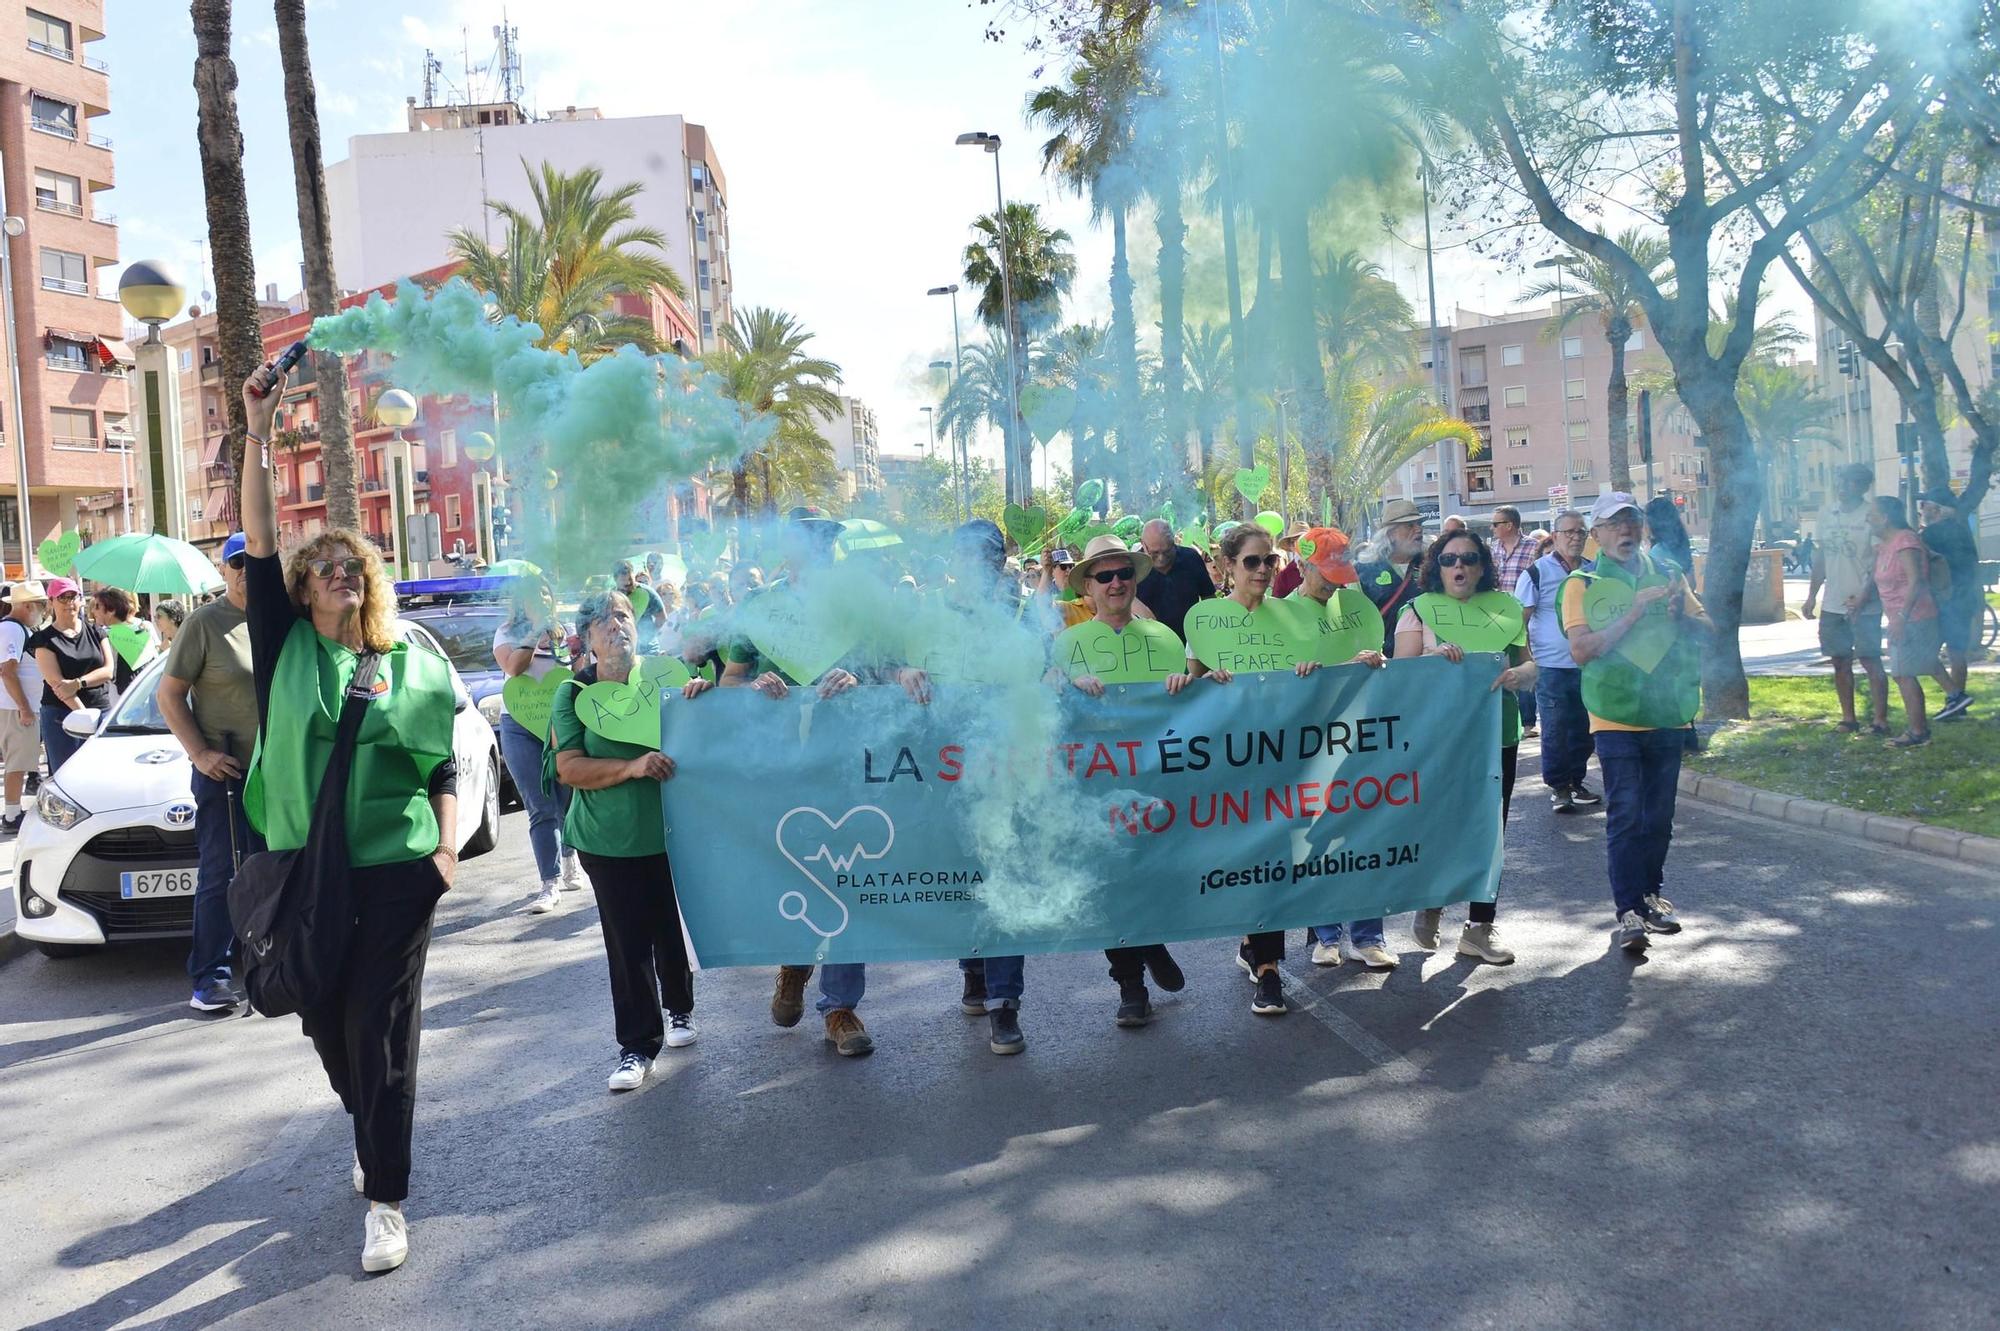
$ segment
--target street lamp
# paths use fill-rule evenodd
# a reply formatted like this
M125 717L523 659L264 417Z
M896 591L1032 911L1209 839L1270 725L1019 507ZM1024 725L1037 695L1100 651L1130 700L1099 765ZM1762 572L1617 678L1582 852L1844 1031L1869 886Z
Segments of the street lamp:
M999 253L1003 290L1002 320L1007 350L1007 395L1008 417L1003 435L1007 456L1010 491L1018 489L1019 493L1008 497L1024 502L1031 496L1031 476L1021 476L1021 486L1015 486L1015 431L1019 410L1016 389L1018 349L1015 345L1014 302L1011 287L1011 266L1009 254L1009 238L998 156L1002 141L999 135L986 132L968 132L958 135L954 143L959 146L977 146L993 158L996 194L996 243Z
M1538 261L1534 268L1556 268L1556 308L1559 373L1564 429L1564 456L1565 468L1563 485L1564 507L1575 507L1572 491L1574 473L1570 424L1569 396L1567 392L1568 375L1561 320L1563 303L1563 274L1577 267L1579 261L1571 254Z
M11 395L14 438L17 463L17 503L22 553L22 577L32 576L35 543L29 511L29 484L24 416L21 399L18 347L15 337L14 306L10 261L11 241L25 233L26 223L21 217L5 213L4 180L0 180L0 228L6 238L0 241L0 311L4 311L4 333Z
M926 294L930 296L950 296L952 312L954 355L947 381L947 393L955 376L962 376L962 348L956 297L960 287L956 283L929 288ZM958 471L958 486L961 518L969 517L969 459L965 456L967 444L961 431L955 431L952 452ZM933 362L930 368L938 368L940 362Z
M402 430L418 418L417 400L407 390L388 388L379 395L374 406L374 415L378 423L392 428L392 441L385 455L390 464L390 531L392 556L400 572L405 561L406 531L407 516L415 510L412 499L414 480L409 459L409 444ZM414 572L414 558L409 561Z
M119 281L118 299L129 315L147 326L147 335L134 354L141 383L139 409L144 441L137 478L148 504L148 528L176 539L184 535L183 511L185 486L176 371L170 351L161 338L160 327L180 310L185 292L157 261L137 261L127 266ZM127 486L126 529L133 530Z
M927 430L925 450L926 457L930 455L933 449L936 438L935 421L935 408L927 405L920 407L920 411L927 416Z

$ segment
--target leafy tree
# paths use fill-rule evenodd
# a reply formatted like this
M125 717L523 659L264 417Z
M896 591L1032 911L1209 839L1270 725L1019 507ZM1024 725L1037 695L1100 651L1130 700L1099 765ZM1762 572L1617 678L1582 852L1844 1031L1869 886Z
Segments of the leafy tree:
M1046 227L1033 203L1008 203L1001 215L984 214L973 221L974 240L963 251L964 282L980 292L975 310L988 327L1005 330L1006 344L1021 351L1013 361L1013 397L1017 406L1027 370L1027 340L1055 324L1061 299L1073 286L1077 267L1067 230ZM1003 413L1005 493L1011 497L1025 496L1032 491L1030 456L1025 430L1017 415ZM1013 297L1012 309L1006 309L1000 257L1004 242Z
M1204 320L1199 326L1185 329L1188 399L1197 434L1196 475L1203 487L1203 498L1209 512L1220 512L1216 492L1209 484L1217 458L1215 444L1218 432L1232 405L1235 378L1228 329L1216 329Z
M1837 436L1826 424L1833 407L1818 391L1810 375L1802 368L1761 358L1747 363L1739 380L1738 398L1751 439L1758 451L1764 471L1767 495L1764 507L1766 541L1776 539L1774 525L1785 522L1782 493L1788 491L1795 497L1799 489L1797 446L1805 440L1830 441Z
M1392 479L1396 470L1426 449L1448 440L1464 441L1470 458L1479 456L1479 435L1475 427L1439 408L1425 385L1387 387L1349 367L1346 373L1337 373L1328 380L1333 408L1333 441L1324 458L1320 494L1330 495L1337 522L1346 530L1357 531L1375 512L1382 488Z
M789 313L762 306L737 311L733 324L724 329L721 345L703 357L704 366L722 380L723 392L749 412L775 419L771 439L751 457L740 460L731 472L731 508L740 515L750 511L751 473L756 472L764 512L775 512L779 491L805 499L829 493L833 465L831 445L820 432L818 419L839 414L846 408L837 390L841 372L837 363L808 353L813 336Z
M1057 401L1068 410L1061 429L1071 439L1072 465L1078 475L1103 478L1108 457L1102 438L1113 422L1114 400L1107 330L1097 325L1073 324L1044 338L1033 359L1033 376L1038 387L1061 396Z

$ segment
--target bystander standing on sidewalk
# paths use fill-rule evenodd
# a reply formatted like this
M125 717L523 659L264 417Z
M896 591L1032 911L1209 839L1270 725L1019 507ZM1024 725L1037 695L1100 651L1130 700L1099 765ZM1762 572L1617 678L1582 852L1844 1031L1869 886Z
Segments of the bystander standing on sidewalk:
M1919 536L1932 557L1943 563L1949 574L1949 589L1938 597L1939 631L1945 659L1932 672L1947 694L1936 719L1942 722L1963 718L1971 702L1967 686L1969 651L1981 615L1982 603L1978 553L1969 525L1958 511L1958 498L1950 489L1941 487L1918 496L1925 525Z
M11 835L18 832L24 817L21 801L26 778L37 773L42 755L38 726L42 683L38 665L27 645L46 611L49 599L39 581L20 581L6 587L7 614L0 621L0 763L4 763L5 814L0 815L0 833Z
M1580 806L1600 804L1600 797L1584 781L1593 747L1589 717L1582 700L1581 673L1561 624L1560 589L1570 574L1585 566L1582 556L1587 536L1584 513L1566 509L1555 518L1551 552L1527 567L1514 584L1513 591L1527 613L1530 647L1539 671L1535 690L1541 726L1540 765L1556 813L1575 813Z
M1849 464L1835 472L1836 502L1821 511L1808 595L1801 613L1811 620L1825 590L1818 634L1820 648L1832 661L1835 688L1842 714L1839 730L1858 733L1853 666L1858 658L1868 678L1871 714L1869 734L1887 737L1887 678L1881 666L1881 605L1872 582L1875 537L1869 522L1867 496L1873 482L1873 471L1864 464Z
M1889 672L1898 689L1905 713L1905 733L1889 741L1891 748L1910 748L1930 742L1923 678L1937 670L1940 646L1938 606L1930 591L1927 551L1905 518L1902 502L1894 496L1877 496L1867 512L1876 538L1874 581L1884 612L1889 644Z

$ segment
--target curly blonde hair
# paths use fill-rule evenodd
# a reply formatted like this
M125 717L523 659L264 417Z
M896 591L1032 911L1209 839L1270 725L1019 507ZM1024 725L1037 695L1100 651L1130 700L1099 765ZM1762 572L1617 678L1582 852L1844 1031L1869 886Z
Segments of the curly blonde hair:
M313 560L329 556L329 552L342 545L364 560L360 631L366 648L377 653L391 652L397 641L394 628L395 606L393 586L375 544L361 533L349 528L331 528L320 533L287 554L285 566L286 587L294 605L303 613L310 614L309 565Z

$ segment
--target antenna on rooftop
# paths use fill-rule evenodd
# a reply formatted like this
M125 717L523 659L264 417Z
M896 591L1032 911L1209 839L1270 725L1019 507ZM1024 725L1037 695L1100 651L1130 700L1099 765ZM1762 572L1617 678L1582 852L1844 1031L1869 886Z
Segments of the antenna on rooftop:
M442 66L432 50L427 48L424 53L423 86L422 104L426 107L434 107L436 99L437 78L441 73Z

